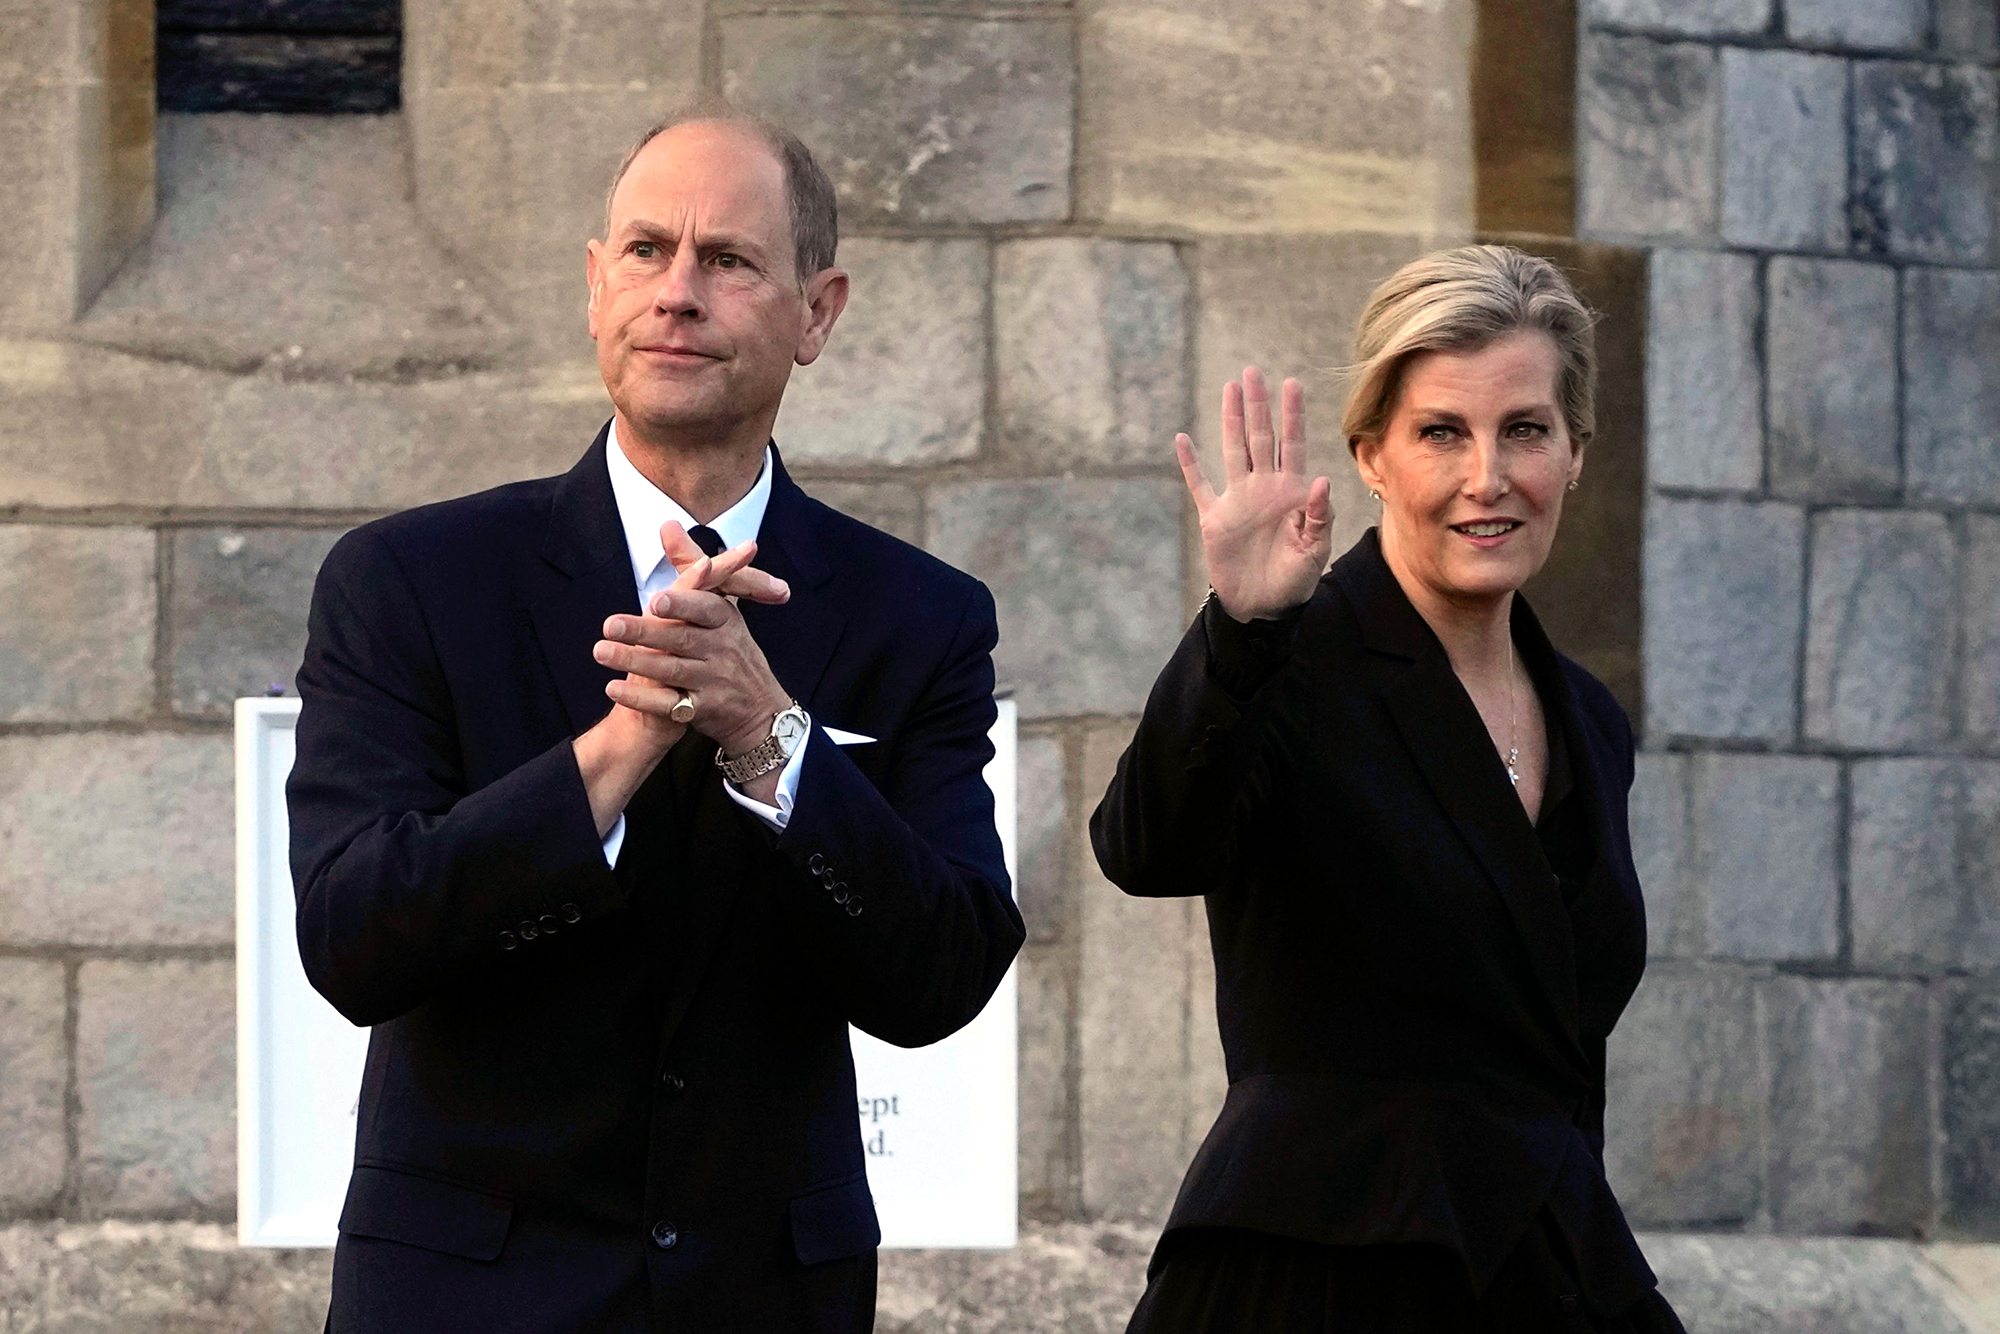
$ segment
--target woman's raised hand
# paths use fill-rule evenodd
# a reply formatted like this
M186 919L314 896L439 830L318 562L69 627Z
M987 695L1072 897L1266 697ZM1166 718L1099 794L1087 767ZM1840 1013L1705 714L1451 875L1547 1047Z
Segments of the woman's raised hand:
M1238 621L1277 616L1308 601L1330 555L1331 487L1327 477L1306 478L1303 391L1295 380L1285 379L1281 388L1281 429L1274 432L1269 398L1261 371L1252 366L1223 389L1221 421L1225 490L1215 493L1204 475L1188 434L1176 435L1176 453L1187 487L1197 508L1209 580L1224 611Z

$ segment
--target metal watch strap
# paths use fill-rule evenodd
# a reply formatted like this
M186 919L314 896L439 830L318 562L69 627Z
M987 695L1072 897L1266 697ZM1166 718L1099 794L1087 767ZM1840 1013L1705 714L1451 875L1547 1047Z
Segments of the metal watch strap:
M718 749L715 755L715 763L727 782L739 786L782 767L790 757L784 749L776 732L776 723L781 714L800 707L795 700L787 709L773 715L773 728L759 743L737 757L728 758Z

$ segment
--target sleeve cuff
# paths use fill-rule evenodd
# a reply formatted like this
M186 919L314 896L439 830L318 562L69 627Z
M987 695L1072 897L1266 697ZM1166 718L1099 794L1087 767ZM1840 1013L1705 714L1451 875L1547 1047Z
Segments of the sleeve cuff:
M1223 610L1219 600L1211 596L1202 607L1202 618L1211 679L1238 703L1249 699L1278 672L1292 654L1303 607L1295 608L1276 619L1239 622Z
M775 795L776 805L767 805L746 795L733 784L724 781L724 791L736 804L753 814L774 833L782 833L787 826L795 807L800 773L807 745L802 742L788 759L779 776Z

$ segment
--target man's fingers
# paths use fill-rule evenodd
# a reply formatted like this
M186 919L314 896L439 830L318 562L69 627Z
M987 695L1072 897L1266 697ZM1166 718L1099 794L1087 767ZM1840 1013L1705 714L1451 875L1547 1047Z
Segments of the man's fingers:
M1245 442L1245 422L1243 386L1232 380L1223 388L1221 416L1221 453L1226 486L1234 481L1251 470Z
M655 618L679 621L691 626L714 629L727 623L734 609L719 592L676 587L654 596L648 609Z
M716 590L728 596L748 599L755 602L774 605L786 602L790 595L789 586L785 581L753 567L745 567L723 582Z
M1305 449L1305 425L1303 388L1296 379L1288 378L1281 385L1281 408L1278 467L1285 471L1302 474L1304 469Z
M1275 439L1268 391L1263 375L1257 367L1246 367L1242 377L1246 422L1246 453L1250 471L1268 471L1273 468Z
M594 646L593 655L598 664L667 684L685 683L694 669L694 660L656 649L609 640L601 640Z
M1204 513L1216 499L1215 493L1206 478L1196 454L1191 437L1182 432L1175 437L1175 452L1185 483L1199 513Z

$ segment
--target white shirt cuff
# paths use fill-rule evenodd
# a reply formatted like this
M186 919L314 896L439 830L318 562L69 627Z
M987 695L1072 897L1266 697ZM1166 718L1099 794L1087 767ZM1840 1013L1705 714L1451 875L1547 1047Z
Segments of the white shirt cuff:
M625 816L621 813L602 842L603 851L608 865L615 867L618 854L625 836L626 826Z
M807 745L803 741L789 758L779 775L774 806L764 804L746 795L733 784L727 782L723 784L726 794L740 806L754 814L774 832L781 833L786 828L795 805L801 767Z

